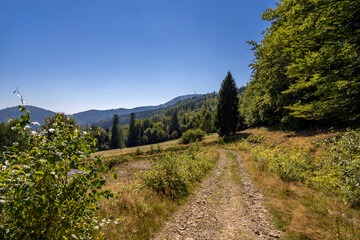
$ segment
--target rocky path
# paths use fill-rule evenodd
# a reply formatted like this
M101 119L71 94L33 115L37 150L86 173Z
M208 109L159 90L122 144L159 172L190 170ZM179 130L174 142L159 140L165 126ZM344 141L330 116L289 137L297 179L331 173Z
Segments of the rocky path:
M190 196L188 201L176 212L171 220L167 222L163 230L156 235L154 239L165 240L177 239L182 240L205 239L276 239L280 238L281 232L274 229L271 225L271 216L264 203L264 199L262 195L250 179L243 165L242 160L238 154L234 152L225 150L220 150L220 159L217 167L209 175L204 181L194 195Z

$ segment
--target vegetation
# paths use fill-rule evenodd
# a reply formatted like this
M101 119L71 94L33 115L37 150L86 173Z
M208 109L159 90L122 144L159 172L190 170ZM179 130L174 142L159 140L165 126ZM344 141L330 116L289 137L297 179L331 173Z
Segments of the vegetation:
M111 137L110 148L112 149L116 149L121 147L120 138L119 134L120 135L119 131L120 131L119 119L117 114L116 113L113 117L113 124L111 132Z
M202 141L205 135L205 132L199 129L190 129L183 133L183 134L180 140L180 143L183 144L187 144L199 141Z
M247 169L251 174L253 179L257 181L264 194L274 216L277 227L286 231L285 238L292 239L326 239L330 238L351 239L359 239L360 234L359 213L357 209L359 205L358 161L360 156L358 148L360 132L353 129L341 134L321 134L307 133L299 134L279 132L271 132L264 130L253 129L243 132L242 139L228 145L237 148L241 153L245 161Z
M215 126L218 132L221 137L225 136L229 136L235 133L238 127L239 121L239 112L238 107L239 101L236 84L229 70L226 76L221 85L219 93L219 99L217 104L215 122Z
M343 0L325 1L309 1L281 0L275 9L267 9L261 17L272 24L265 32L264 39L259 43L251 41L255 55L254 61L251 65L253 69L253 75L241 102L241 111L245 118L246 123L251 126L257 126L261 125L292 129L308 126L319 126L359 124L360 119L359 86L360 23L360 1Z
M19 106L20 111L26 114L21 115L20 120L12 130L26 143L26 149L19 148L19 142L13 142L12 146L3 151L0 158L1 167L0 176L0 210L1 214L0 225L0 239L71 239L75 238L88 239L98 236L96 229L105 224L96 217L95 211L99 200L103 197L109 198L111 195L110 191L102 191L101 187L106 183L101 174L105 169L99 158L95 159L90 158L92 140L88 134L82 130L63 114L58 114L48 120L47 124L41 132L32 132L25 130L31 126L30 117L30 112L26 110L24 106Z
M12 120L6 124L5 122L0 122L0 152L2 152L6 150L7 148L11 147L14 142L17 142L19 146L20 147L21 147L25 146L25 142L21 139L19 134L11 129L17 126L15 125L19 123L19 120L17 119L13 119L15 120Z
M190 184L200 180L203 175L210 169L214 162L212 158L203 158L196 154L198 146L192 146L189 150L187 154L179 156L172 154L167 154L161 159L155 159L151 162L153 166L147 171L139 173L139 178L143 180L145 185L159 193L169 196L173 199L177 199L186 196L188 193Z
M192 145L185 151L182 150L174 152L169 151L163 155L159 154L154 151L155 156L146 156L145 160L136 160L137 156L133 156L133 161L138 161L140 166L145 162L152 158L150 166L146 169L139 168L136 173L137 177L129 176L122 178L120 175L117 180L110 183L107 187L118 193L113 201L102 204L100 211L100 216L112 215L119 220L117 225L113 226L108 225L104 227L104 235L106 239L150 239L152 235L171 215L178 207L182 200L187 196L189 192L194 186L216 162L219 156L215 149L198 145ZM109 175L121 169L126 169L126 162L124 165L114 166Z

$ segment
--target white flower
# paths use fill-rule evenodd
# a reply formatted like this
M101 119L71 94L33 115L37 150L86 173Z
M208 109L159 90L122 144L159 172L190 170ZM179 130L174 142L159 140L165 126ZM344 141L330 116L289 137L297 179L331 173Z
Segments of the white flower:
M51 133L55 132L55 129L51 128L47 131L49 131Z
M82 134L87 135L87 132L85 131L82 132L84 133Z
M35 121L36 122L31 122L32 125L40 125L39 122Z
M32 127L29 125L27 125L23 128L26 129L30 129Z
M37 134L37 132L35 131L31 131L32 134L36 136Z

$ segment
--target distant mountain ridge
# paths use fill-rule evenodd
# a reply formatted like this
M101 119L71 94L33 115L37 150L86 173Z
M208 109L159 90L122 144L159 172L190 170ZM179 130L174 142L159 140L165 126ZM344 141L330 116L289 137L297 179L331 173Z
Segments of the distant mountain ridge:
M112 118L114 114L118 114L120 116L129 114L133 112L136 113L154 110L170 106L184 100L189 99L196 97L202 96L202 94L190 94L177 97L163 104L155 106L143 106L130 109L122 108L106 110L89 110L77 113L72 115L76 122L83 125L87 125L107 119ZM55 112L37 107L29 105L25 106L31 113L31 121L36 121L43 125L45 118L54 115ZM20 114L18 108L19 107L11 107L0 110L0 122L7 122L7 119L19 118Z
M30 111L31 115L31 121L34 122L38 122L43 125L45 118L54 115L54 112L41 108L29 105L25 107ZM12 119L19 118L21 114L20 113L18 108L17 106L15 107L11 107L0 110L0 122L7 122L8 119Z

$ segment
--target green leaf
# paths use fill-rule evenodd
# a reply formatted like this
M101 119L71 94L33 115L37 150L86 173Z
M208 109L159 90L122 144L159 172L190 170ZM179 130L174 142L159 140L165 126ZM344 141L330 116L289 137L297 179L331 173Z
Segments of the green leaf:
M42 171L35 171L35 174L39 175L43 175L46 174Z

